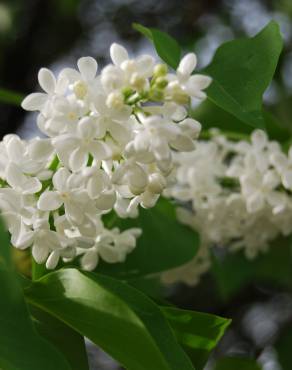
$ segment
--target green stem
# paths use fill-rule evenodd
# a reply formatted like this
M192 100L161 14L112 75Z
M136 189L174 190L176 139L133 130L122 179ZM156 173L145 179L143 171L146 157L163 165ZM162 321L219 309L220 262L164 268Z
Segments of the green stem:
M24 95L5 89L0 88L0 101L4 103L20 106L21 103L24 98Z
M56 171L57 168L60 162L58 157L56 154L54 158L52 161L49 166L49 170Z

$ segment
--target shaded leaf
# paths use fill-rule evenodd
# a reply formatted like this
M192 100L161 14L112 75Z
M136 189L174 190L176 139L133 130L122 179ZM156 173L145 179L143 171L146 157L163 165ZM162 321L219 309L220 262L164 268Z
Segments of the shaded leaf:
M245 358L241 358L231 357L229 358L224 358L219 360L216 365L214 370L260 370L262 369L260 365L258 365L256 361L252 359Z
M139 277L167 270L182 265L192 259L195 255L199 246L199 236L195 231L188 227L179 223L176 217L175 208L170 202L165 199L161 199L153 209L140 209L138 218L134 219L125 219L115 218L113 222L107 218L104 223L108 226L116 226L123 230L133 227L138 227L142 229L143 233L138 239L137 247L132 253L128 255L125 262L116 264L100 263L97 268L97 272L126 279Z
M13 105L20 106L21 103L24 98L24 95L5 89L0 88L0 101L3 103L11 104Z
M40 335L55 346L66 358L71 367L72 370L89 370L88 363L87 353L86 353L84 337L62 322L44 311L32 306L29 307L34 325Z
M162 307L162 310L174 331L178 341L183 347L192 360L196 370L202 369L206 363L211 351L216 347L219 341L230 324L231 320L209 314L190 311L177 309L172 307Z
M213 275L222 298L227 299L248 284L255 281L258 282L266 282L271 283L277 286L280 284L288 287L292 285L292 266L291 243L290 237L280 237L272 242L269 250L266 254L261 254L253 260L248 259L241 253L228 254L220 260L215 255L213 259L212 270ZM231 275L233 279L229 279Z
M291 352L292 334L292 329L291 325L281 334L280 338L277 341L275 345L275 349L277 353L277 358L281 366L281 370L291 370L292 368L292 356Z

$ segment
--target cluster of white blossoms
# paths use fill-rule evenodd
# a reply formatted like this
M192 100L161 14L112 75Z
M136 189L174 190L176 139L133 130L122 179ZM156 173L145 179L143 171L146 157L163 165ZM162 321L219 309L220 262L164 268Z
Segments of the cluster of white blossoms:
M210 253L210 246L225 247L232 251L243 250L247 258L251 259L257 256L259 252L267 251L271 242L279 235L288 235L292 233L292 146L287 155L282 149L278 142L270 141L264 131L255 130L247 140L233 141L227 138L217 130L211 130L211 138L207 141L197 141L195 150L189 153L176 153L175 157L176 167L173 178L173 184L165 191L166 195L177 200L179 204L186 204L190 207L178 207L178 219L198 231L201 237L201 247L196 257L186 265L165 273L162 278L166 282L174 282L180 280L190 284L196 284L201 274L208 270L211 264Z
M107 230L102 221L102 215L114 210L119 217L134 217L138 215L138 206L149 208L154 206L166 185L166 178L173 167L173 152L194 150L194 140L198 137L201 127L197 121L187 117L187 109L192 97L202 99L206 96L203 90L212 82L209 77L192 73L196 65L196 54L187 54L181 61L176 71L170 73L165 64L156 64L151 56L143 55L135 59L130 58L125 48L115 43L110 49L112 64L107 65L99 75L97 62L91 57L80 58L77 63L78 69L65 68L56 77L49 69L43 68L38 73L39 83L44 92L32 93L23 100L22 107L29 111L38 111L37 124L40 130L46 137L24 141L15 135L6 135L0 145L0 208L9 228L12 245L21 249L32 247L32 254L37 263L45 263L48 269L54 269L60 260L69 261L80 255L82 268L89 270L94 269L100 258L109 263L122 262L133 249L142 230L132 229L121 232L118 228Z

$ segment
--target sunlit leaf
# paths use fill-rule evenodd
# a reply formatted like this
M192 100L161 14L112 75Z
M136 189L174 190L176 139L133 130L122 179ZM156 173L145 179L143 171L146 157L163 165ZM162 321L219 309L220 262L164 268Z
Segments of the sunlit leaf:
M0 306L0 368L4 370L65 370L73 370L65 358L55 347L45 340L37 333L31 320L30 315L24 300L17 276L11 265L9 254L10 248L8 236L3 227L2 222L0 223L0 290L1 293Z
M143 26L139 24L134 23L132 27L141 33L154 43L155 48L157 52L161 59L174 69L177 68L180 61L181 55L181 49L179 45L176 40L166 33L154 28L148 28Z
M64 269L46 275L26 290L26 296L30 303L48 312L73 328L99 346L129 370L193 370L192 364L177 342L167 322L159 308L148 298L137 290L117 280L92 273L82 273L76 269Z

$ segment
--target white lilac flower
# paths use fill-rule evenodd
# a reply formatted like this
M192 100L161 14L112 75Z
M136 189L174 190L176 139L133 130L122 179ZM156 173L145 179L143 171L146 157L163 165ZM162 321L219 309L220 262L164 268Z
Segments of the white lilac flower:
M162 278L164 282L185 281L188 285L197 283L200 275L208 269L209 259L208 249L215 246L224 247L231 251L244 250L246 257L252 259L260 253L268 250L271 242L280 235L288 235L292 233L292 202L289 179L292 163L292 148L287 156L277 142L270 141L263 131L255 130L249 138L237 142L230 140L218 131L213 130L209 141L201 140L196 142L196 147L194 151L187 153L175 153L174 158L175 168L169 179L169 184L164 193L167 197L171 197L178 201L180 206L186 203L187 209L178 208L178 220L199 232L202 242L199 252L192 262L163 274Z
M54 269L60 260L67 262L78 256L83 267L88 270L94 269L100 258L109 263L123 262L136 245L136 240L141 233L135 230L120 231L116 228L109 230L103 224L102 215L114 210L120 217L138 217L139 207L150 208L154 206L167 185L168 176L173 166L173 159L178 152L193 150L201 127L200 123L188 117L188 104L191 96L204 97L202 90L211 82L207 76L191 75L197 60L193 54L184 57L175 75L170 74L166 65L157 63L151 55L143 55L133 59L121 45L113 44L110 49L112 62L99 73L97 63L93 57L82 57L77 62L77 69L65 68L56 76L48 68L42 68L38 75L39 84L43 91L31 94L24 99L21 106L28 111L38 111L37 125L47 139L35 138L26 142L15 135L7 135L0 144L0 208L11 234L11 242L15 247L23 249L31 247L34 259L39 263L45 263L48 269Z
M197 59L195 53L190 53L186 55L181 60L177 69L176 74L169 74L167 77L169 81L168 85L166 89L167 94L176 102L180 102L184 101L187 97L191 97L199 99L203 99L207 96L203 90L209 86L211 82L211 78L207 76L199 74L191 74L195 68L197 63Z
M38 74L38 80L41 87L44 91L44 93L33 93L29 95L23 100L22 105L23 108L30 111L45 111L50 108L50 103L52 103L54 97L63 95L67 87L67 80L60 76L56 79L54 75L50 70L46 68L41 68Z

